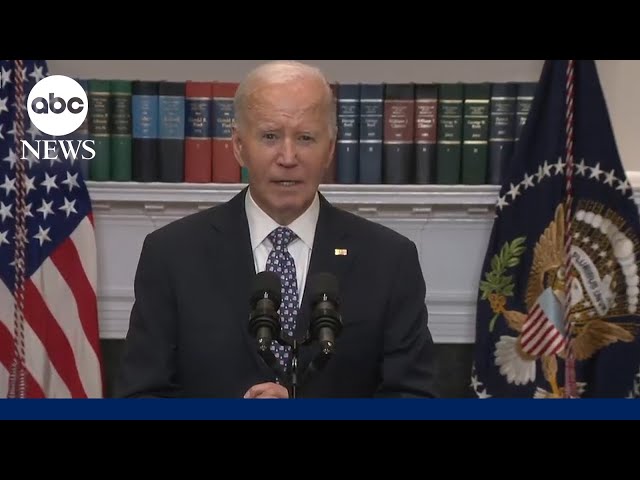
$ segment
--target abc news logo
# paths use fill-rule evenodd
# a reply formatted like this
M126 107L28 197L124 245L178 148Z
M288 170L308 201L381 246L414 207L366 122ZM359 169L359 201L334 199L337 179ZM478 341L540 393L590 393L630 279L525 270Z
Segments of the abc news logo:
M70 77L59 75L54 75L41 79L32 89L27 100L27 111L32 124L45 134L55 137L63 137L76 131L86 119L88 112L88 99L86 93L80 84ZM35 145L22 139L22 154L21 159L26 160L27 149L38 159L54 160L59 158L60 153L68 160L82 159L89 160L95 158L94 140L78 140L61 139L57 140L35 140Z

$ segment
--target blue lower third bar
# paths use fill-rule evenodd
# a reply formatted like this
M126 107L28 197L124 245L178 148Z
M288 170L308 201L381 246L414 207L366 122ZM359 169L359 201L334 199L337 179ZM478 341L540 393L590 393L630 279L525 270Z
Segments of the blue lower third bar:
M477 419L498 420L563 420L607 420L640 419L640 402L629 399L458 399L302 399L289 400L201 399L120 399L58 400L13 399L0 401L0 419L135 419L160 420L164 419L185 420L195 419L226 420L278 419L343 420L467 420Z

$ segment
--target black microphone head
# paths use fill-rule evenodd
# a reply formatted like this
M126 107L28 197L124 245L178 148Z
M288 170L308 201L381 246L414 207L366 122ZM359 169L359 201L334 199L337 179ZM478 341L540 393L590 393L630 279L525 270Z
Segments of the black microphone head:
M337 305L338 303L338 281L334 274L323 272L314 275L309 280L309 293L312 305L314 305L321 301L324 301L326 295L326 299Z
M250 299L251 305L254 306L260 299L269 298L274 303L276 311L279 307L281 302L281 283L279 275L273 272L264 271L259 273L254 277L252 291Z

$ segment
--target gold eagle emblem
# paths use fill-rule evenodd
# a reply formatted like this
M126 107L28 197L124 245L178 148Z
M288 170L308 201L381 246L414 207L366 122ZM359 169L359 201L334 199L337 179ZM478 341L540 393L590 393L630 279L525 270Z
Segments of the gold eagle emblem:
M592 201L583 201L577 205L571 228L570 271L565 273L565 213L563 205L558 205L552 222L547 226L535 245L524 297L526 312L506 308L506 297L513 293L514 285L512 277L505 275L505 265L516 266L524 250L524 237L505 246L492 263L493 270L481 284L484 298L488 299L495 314L494 319L502 315L511 329L518 333L517 337L501 336L496 344L495 363L510 383L521 385L535 380L537 359L541 361L544 376L550 386L550 392L539 388L536 397L562 397L564 393L557 380L558 357L565 358L569 344L576 361L587 360L600 350L616 342L632 342L637 334L637 326L621 321L623 316L636 315L638 303L638 241L633 232L625 228L625 221L611 209ZM566 327L565 317L567 300L569 304L568 320L570 328ZM584 389L585 384L578 384L580 391ZM571 288L565 289L568 278Z

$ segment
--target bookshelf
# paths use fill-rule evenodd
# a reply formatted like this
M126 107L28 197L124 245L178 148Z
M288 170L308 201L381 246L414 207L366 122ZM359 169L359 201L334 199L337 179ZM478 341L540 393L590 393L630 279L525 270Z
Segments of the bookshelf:
M478 81L534 81L538 79L544 60L302 60L318 66L326 73L330 80L341 82L371 81L376 82L398 82L413 81L417 82ZM75 77L88 78L116 79L127 78L145 80L165 79L170 81L201 80L239 81L252 68L259 64L261 60L47 60L51 72ZM640 108L640 91L637 87L640 82L640 60L596 60L600 78L607 102L612 122L625 168L630 171L640 171L640 136L636 135Z

